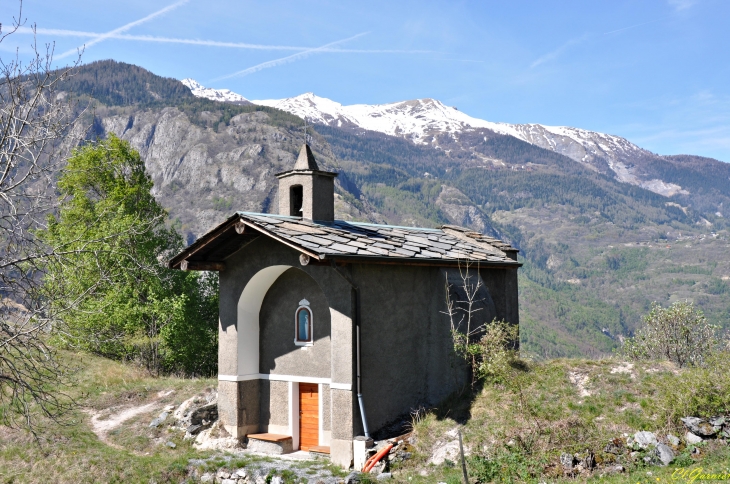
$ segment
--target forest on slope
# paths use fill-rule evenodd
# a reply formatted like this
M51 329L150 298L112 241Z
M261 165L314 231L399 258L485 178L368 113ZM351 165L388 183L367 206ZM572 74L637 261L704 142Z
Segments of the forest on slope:
M727 198L728 186L722 184L726 168L714 160L688 156L665 157L670 163L648 160L642 169L661 172L662 179L681 180L691 194L665 197L592 170L568 158L511 137L482 131L472 153L449 148L449 139L440 140L441 149L416 145L406 140L372 132L359 132L318 125L306 135L321 166L341 172L337 189L337 218L426 226L454 223L500 236L520 248L523 267L519 273L523 350L541 357L604 355L618 346L622 337L631 334L653 300L665 305L676 300L693 300L715 323L727 326L730 319L729 223L712 211ZM124 63L103 60L83 66L63 88L88 109L91 138L114 132L139 150L155 183L155 193L189 242L235 210L267 211L276 206L275 173L289 168L304 139L302 119L270 107L225 104L193 97L183 84ZM484 158L499 160L501 164L479 162Z

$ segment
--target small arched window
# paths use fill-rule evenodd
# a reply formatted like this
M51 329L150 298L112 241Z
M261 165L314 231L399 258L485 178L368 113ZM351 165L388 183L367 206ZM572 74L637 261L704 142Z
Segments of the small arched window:
M295 344L301 346L308 346L313 344L313 315L309 305L310 303L304 298L299 304L295 314Z

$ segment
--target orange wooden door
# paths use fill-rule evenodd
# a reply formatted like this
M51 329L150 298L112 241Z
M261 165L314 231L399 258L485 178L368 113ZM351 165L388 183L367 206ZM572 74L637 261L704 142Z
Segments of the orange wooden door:
M307 451L311 448L319 444L318 397L318 384L299 383L299 425L300 449Z

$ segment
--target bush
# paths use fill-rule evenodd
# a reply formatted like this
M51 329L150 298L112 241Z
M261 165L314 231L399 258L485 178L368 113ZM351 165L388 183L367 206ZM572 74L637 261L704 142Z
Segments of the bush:
M663 308L655 302L650 312L644 319L644 325L636 333L635 337L627 340L622 349L622 353L629 358L638 360L646 359L671 361L681 367L702 365L718 344L717 327L708 323L702 311L694 307L693 303L685 302L676 302L668 308Z
M659 376L657 384L658 390L656 396L653 400L658 408L656 409L660 419L679 425L679 419L688 416L710 417L716 415L730 412L730 379L726 376L730 366L730 351L718 351L707 357L704 365L685 369L680 374L668 373Z
M479 341L474 345L474 349L478 354L476 373L478 378L483 379L501 380L506 376L518 356L515 342L519 339L518 327L503 321L499 321L495 320L486 327L485 333Z

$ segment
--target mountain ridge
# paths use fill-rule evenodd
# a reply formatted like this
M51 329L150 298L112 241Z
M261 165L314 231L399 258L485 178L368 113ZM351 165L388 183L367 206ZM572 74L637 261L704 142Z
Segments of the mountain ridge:
M403 137L417 144L428 144L438 149L437 135L445 134L457 138L461 133L483 128L499 134L508 135L537 146L560 153L599 172L606 172L606 167L613 172L618 180L638 186L663 195L688 194L687 190L675 183L657 178L646 178L634 167L636 159L659 156L638 146L619 136L566 126L552 126L535 123L517 124L494 122L472 117L435 99L427 98L376 105L361 104L347 105L308 92L294 97L281 99L250 100L254 104L272 107L286 111L314 123L332 126L375 131L390 135ZM214 89L206 89L206 95L200 88L192 94L213 98ZM228 90L219 90L221 98L227 95Z

